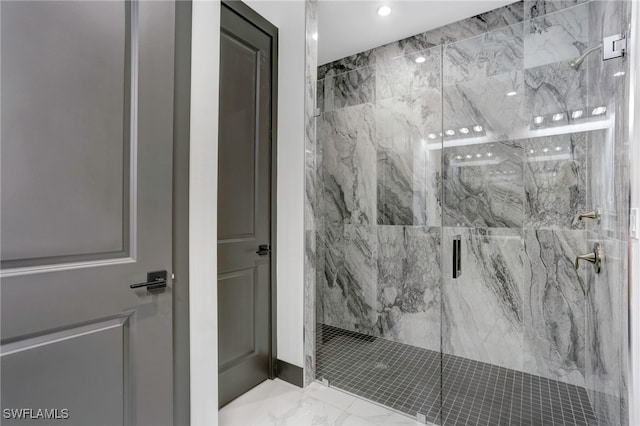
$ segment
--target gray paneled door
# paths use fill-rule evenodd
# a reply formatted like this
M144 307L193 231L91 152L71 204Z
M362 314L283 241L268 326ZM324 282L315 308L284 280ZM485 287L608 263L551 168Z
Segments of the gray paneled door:
M270 374L271 352L271 242L272 162L271 140L273 115L272 106L272 86L275 37L277 30L240 2L231 2L222 6L221 25L221 51L218 210L218 272L219 364L219 406L225 404L268 378ZM257 24L267 28L271 34L263 31Z
M1 399L3 424L126 425L167 425L172 423L172 285L160 290L130 289L130 284L147 281L147 272L165 270L171 278L172 136L173 106L174 8L173 2L75 1L3 1L0 6L1 24L1 208ZM8 419L17 416L27 417L22 420Z

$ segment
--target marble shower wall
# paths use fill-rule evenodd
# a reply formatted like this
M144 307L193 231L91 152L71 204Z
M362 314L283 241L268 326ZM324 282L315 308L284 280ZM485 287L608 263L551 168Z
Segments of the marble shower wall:
M595 53L576 71L567 64L606 35L623 31L629 15L628 2L575 0L550 1L527 0L318 67L318 143L316 148L317 294L318 322L432 349L587 387L602 420L624 425L626 329L626 247L628 191L625 136L628 77L612 77L628 67L626 60L602 62ZM590 265L573 266L576 255L589 252L596 240L602 242L608 255L601 275L596 275ZM460 234L463 244L462 277L452 279L451 239ZM600 224L576 220L577 214L600 205L605 213ZM605 114L591 115L594 107L607 106Z
M304 380L305 386L315 381L315 353L316 303L317 249L316 244L318 222L315 217L318 211L317 202L316 186L318 182L317 175L317 152L315 106L317 82L317 41L315 35L318 31L317 6L317 0L305 0L305 39L306 45L305 74L305 193L304 214L305 248L304 268L305 272L304 293Z
M595 59L585 62L588 77L587 100L590 105L601 105L607 107L607 114L616 119L607 130L588 133L588 145L593 151L588 157L589 165L587 200L590 205L600 205L604 213L600 224L590 223L586 225L591 231L589 245L597 241L602 244L606 257L606 266L600 274L590 274L588 278L589 293L587 299L586 371L587 387L598 418L612 424L628 424L627 388L628 322L628 292L627 287L629 210L628 125L629 65L627 59L602 61ZM629 30L631 2L615 1L606 2L594 1L589 4L589 18L590 46L599 43L601 37Z

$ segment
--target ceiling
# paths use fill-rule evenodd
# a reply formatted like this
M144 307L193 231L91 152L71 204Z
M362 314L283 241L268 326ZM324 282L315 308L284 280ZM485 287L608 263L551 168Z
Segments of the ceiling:
M360 52L392 42L485 12L513 2L512 0L394 0L320 0L318 4L318 63L321 65ZM377 9L385 4L391 7L393 13L383 18L377 14Z

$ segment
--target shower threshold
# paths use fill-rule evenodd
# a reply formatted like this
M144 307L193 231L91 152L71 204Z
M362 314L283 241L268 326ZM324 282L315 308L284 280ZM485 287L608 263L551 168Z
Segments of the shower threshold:
M430 424L450 426L467 425L599 425L585 388L485 363L399 343L318 323L316 354L316 378L328 380L331 386L415 418L422 417Z

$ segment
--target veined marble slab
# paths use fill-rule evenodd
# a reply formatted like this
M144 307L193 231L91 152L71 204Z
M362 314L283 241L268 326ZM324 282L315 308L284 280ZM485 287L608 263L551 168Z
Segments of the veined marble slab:
M587 268L592 268L591 264L581 264L577 271L574 266L576 255L589 253L585 231L524 230L525 249L524 278L524 301L525 359L524 366L526 372L581 386L585 386L585 357L586 297L587 285L586 280Z
M326 221L345 223L376 224L376 150L374 142L375 127L372 103L363 105L323 114L318 130L318 142L323 145L322 156L324 187L324 217Z
M494 142L445 149L443 162L444 224L448 226L463 226L505 228L521 228L524 220L523 197L523 151L519 141L502 143Z
M454 135L445 137L445 146L449 141L454 141L459 144L464 144L464 137L460 135L459 129L464 127L469 129L476 125L482 126L486 132L485 140L501 141L518 139L525 136L530 119L529 114L524 111L524 80L522 71L516 71L443 87L443 130L453 130Z
M525 228L534 228L584 229L584 221L577 221L577 215L590 209L586 204L587 146L587 133L573 133L569 134L529 139L521 141L525 152L524 171L525 206Z
M324 323L345 329L366 334L375 334L376 311L375 313L377 294L376 287L378 271L377 258L377 250L378 246L375 226L324 223L324 279L319 284L322 297Z
M399 342L432 350L440 351L440 291L442 283L440 257L440 227L433 228L402 226L378 226L378 240L377 329L380 336Z
M434 137L438 134L440 113L434 101L436 96L425 96L418 98L387 99L376 103L377 156L377 199L378 223L388 225L402 225L439 226L441 219L440 185L441 175L441 151L432 147L440 144L439 138L435 140L429 139L430 132Z
M525 18L528 19L537 18L547 14L551 13L589 1L590 0L524 0L525 14Z
M523 280L524 246L521 231L513 229L489 229L444 227L442 240L443 250L442 266L443 274L442 303L442 350L446 353L523 371L523 300ZM455 235L462 235L462 276L452 279L452 240Z
M376 101L396 97L422 98L424 96L431 98L437 95L438 105L440 100L441 74L441 47L437 46L426 50L419 51L403 56L394 57L386 60L378 60L376 64Z
M525 109L528 113L529 123L533 123L534 117L542 116L547 120L543 126L580 123L592 112L587 108L594 105L587 97L587 67L583 66L577 70L571 69L566 61L562 61L528 69L524 72L525 80ZM550 121L548 116L554 114L565 114L560 120ZM577 111L582 111L582 116L577 119L572 119L572 114Z
M444 45L443 60L443 84L447 86L458 83L479 79L510 72L522 70L524 65L523 48L523 23L518 23L513 25L456 42Z
M327 75L322 81L324 86L322 90L323 98L323 111L330 111L371 102L375 100L376 76L376 70L375 66L367 66L333 76Z
M316 249L318 216L317 197L317 150L315 106L317 97L317 42L313 35L317 33L317 0L305 0L306 53L305 64L305 186L304 219L305 241L304 278L304 381L306 386L315 380L315 357L316 299L317 254Z
M567 62L579 56L590 47L589 42L589 4L585 3L574 7L554 12L525 22L524 31L524 62L525 68L532 68L547 64L559 62Z

